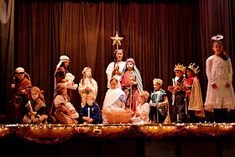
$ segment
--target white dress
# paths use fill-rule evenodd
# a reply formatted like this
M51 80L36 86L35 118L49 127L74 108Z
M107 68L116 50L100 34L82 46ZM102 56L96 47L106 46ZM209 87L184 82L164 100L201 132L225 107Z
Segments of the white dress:
M230 59L226 60L222 59L222 58L215 55L212 55L207 59L206 64L206 72L208 80L207 94L206 97L205 106L205 110L209 111L213 111L213 109L217 109L226 108L230 110L235 109L235 99L234 92L232 84L232 78L233 72L231 63ZM218 86L215 90L211 85L215 83ZM226 88L225 86L228 82L230 84L230 88Z
M112 71L113 73L114 66L114 62L111 62L108 66L106 70L107 80L108 81L107 84L107 88L110 88L110 83L109 83L112 77ZM122 61L121 62L117 62L115 65L115 67L119 66L119 71L122 72L126 65L126 62ZM122 74L121 76L117 75L114 75L113 78L114 76L117 80L118 78L118 87L121 88L120 82L122 78Z

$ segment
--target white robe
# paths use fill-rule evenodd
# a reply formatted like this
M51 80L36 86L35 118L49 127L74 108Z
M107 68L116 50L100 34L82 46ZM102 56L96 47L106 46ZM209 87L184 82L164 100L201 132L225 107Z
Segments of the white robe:
M112 73L114 69L114 62L111 62L108 66L106 70L107 80L108 81L107 84L107 88L110 88L110 83L109 83L112 77ZM115 67L119 66L119 71L122 72L126 65L126 62L122 61L121 62L117 62L115 65ZM121 88L120 82L122 78L122 74L121 76L119 75L114 75L113 77L117 78L118 80L118 87Z
M125 98L125 94L122 89L118 88L114 89L108 89L108 90L105 97L103 104L103 108L101 109L111 111L117 111L124 110L125 108L125 102L122 102L119 100L120 96L124 96Z
M205 106L205 110L209 111L213 111L214 107L216 109L226 108L230 110L235 109L235 99L234 92L232 84L232 78L233 72L231 63L230 59L226 60L222 59L222 58L215 55L212 55L207 59L206 64L206 72L208 80L207 94L206 97ZM216 89L212 88L212 84L214 84L218 85ZM228 82L230 84L230 88L226 88L225 86Z

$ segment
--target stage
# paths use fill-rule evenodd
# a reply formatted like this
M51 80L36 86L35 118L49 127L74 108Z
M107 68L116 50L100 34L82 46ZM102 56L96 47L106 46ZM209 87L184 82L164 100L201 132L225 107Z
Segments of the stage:
M194 157L198 156L221 157L234 156L235 150L235 123L203 123L189 124L180 123L178 124L166 124L144 125L128 125L124 124L116 125L72 125L54 124L44 125L12 124L0 125L0 142L1 150L3 154L7 153L7 156L57 156L129 156L127 157L136 156L173 156ZM12 151L8 151L10 147Z

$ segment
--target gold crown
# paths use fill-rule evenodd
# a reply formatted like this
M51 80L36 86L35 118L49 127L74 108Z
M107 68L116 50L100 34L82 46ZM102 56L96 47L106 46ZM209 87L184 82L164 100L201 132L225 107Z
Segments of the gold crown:
M154 78L153 80L153 84L160 83L158 84L163 85L163 81L160 79L158 79Z
M183 66L183 63L182 65L180 64L178 63L176 66L175 64L174 71L178 70L181 71L185 73L186 68L187 67Z
M190 64L187 68L193 71L194 73L195 74L196 74L200 71L199 66L195 67L195 63L190 63Z

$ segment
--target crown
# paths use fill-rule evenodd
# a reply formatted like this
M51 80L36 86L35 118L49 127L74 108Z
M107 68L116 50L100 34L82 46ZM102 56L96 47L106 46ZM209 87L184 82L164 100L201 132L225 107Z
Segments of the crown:
M200 71L199 66L195 67L195 63L190 63L190 64L187 68L193 71L195 75L196 74L200 72L198 71Z
M161 86L163 83L164 82L160 79L154 78L153 80L153 84L159 83Z
M181 71L185 73L186 68L187 67L183 66L183 63L182 65L180 64L178 63L176 66L175 64L174 71L178 70Z

